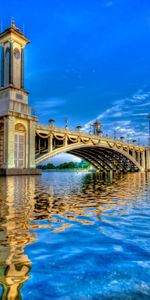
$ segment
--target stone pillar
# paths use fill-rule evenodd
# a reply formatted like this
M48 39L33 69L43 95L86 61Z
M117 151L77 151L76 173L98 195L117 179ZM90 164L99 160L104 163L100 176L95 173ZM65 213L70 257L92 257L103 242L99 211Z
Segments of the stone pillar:
M10 43L10 51L9 66L9 83L13 85L13 45L14 44Z
M145 151L141 153L142 157L142 163L141 161L143 169L145 172Z
M134 149L132 152L132 156L136 161L136 153Z
M15 118L12 116L8 116L10 117L5 117L4 122L4 163L3 168L7 169L8 168L14 168L15 166L14 157L14 153L15 135Z
M5 86L4 85L4 47L2 47L1 61L1 87Z
M24 50L25 49L21 48L21 87L23 90L24 86Z
M147 148L146 151L146 170L149 171L150 171L150 148Z
M48 139L48 151L51 152L53 151L53 136L52 133Z
M65 145L65 148L68 144L68 138L66 134L63 144L64 147Z
M26 143L26 149L28 149L28 168L34 168L36 167L35 162L35 122L31 120L29 121L28 132L28 143Z

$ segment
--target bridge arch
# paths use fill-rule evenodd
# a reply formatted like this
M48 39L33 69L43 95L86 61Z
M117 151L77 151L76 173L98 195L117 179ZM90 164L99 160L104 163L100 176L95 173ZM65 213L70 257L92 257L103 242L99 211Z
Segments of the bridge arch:
M60 147L46 153L41 154L41 155L36 158L36 164L42 163L44 161L52 157L65 152L66 153L72 154L85 160L93 165L98 170L102 168L110 170L113 169L123 170L125 167L125 165L127 169L129 165L131 165L138 169L140 171L144 171L143 167L140 164L129 152L121 148L120 149L115 146L114 147L110 147L110 146L106 144L102 144L94 145L92 143L84 144L80 142L78 143L72 144Z

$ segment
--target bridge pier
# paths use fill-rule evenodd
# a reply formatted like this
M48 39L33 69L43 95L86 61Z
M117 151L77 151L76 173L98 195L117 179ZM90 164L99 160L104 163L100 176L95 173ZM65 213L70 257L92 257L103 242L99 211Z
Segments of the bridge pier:
M26 117L18 118L10 114L9 116L3 118L4 130L4 140L3 149L0 150L4 152L3 159L0 165L0 176L13 175L36 175L40 174L40 170L36 169L35 160L35 119L31 119Z
M145 154L146 152L146 171L150 172L150 148L147 148Z
M141 154L141 165L143 169L144 172L146 168L145 161L146 163L145 156L145 152L144 150Z

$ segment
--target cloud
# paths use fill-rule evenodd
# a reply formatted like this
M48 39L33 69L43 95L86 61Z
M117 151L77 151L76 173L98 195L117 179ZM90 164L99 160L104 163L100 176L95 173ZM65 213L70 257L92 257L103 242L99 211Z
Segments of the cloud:
M76 156L75 156L71 154L66 153L62 153L58 155L56 156L58 157L53 157L49 159L49 162L53 163L55 165L59 165L60 163L73 161L75 162L79 162L82 160Z
M145 107L150 106L150 102L146 102L148 103L143 103L136 106L138 107Z
M150 104L150 90L146 91L147 87L146 84L143 89L138 90L130 97L128 97L114 101L112 107L107 109L92 120L85 124L83 130L88 131L90 126L95 120L99 120L104 126L104 131L111 136L116 132L117 136L124 135L125 139L130 136L130 140L135 138L138 139L140 138L142 143L146 143L148 135L148 124L146 120L146 116L148 115L147 107L148 108Z
M147 116L147 113L133 113L132 116Z

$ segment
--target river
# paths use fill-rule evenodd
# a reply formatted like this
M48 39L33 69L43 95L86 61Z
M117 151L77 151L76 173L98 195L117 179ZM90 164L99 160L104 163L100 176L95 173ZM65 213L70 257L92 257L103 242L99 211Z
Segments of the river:
M150 299L150 174L138 173L124 175L113 181L107 180L103 181L98 174L78 172L45 172L40 176L0 177L0 299L7 300L21 299L25 300L42 299L77 300L140 299Z

